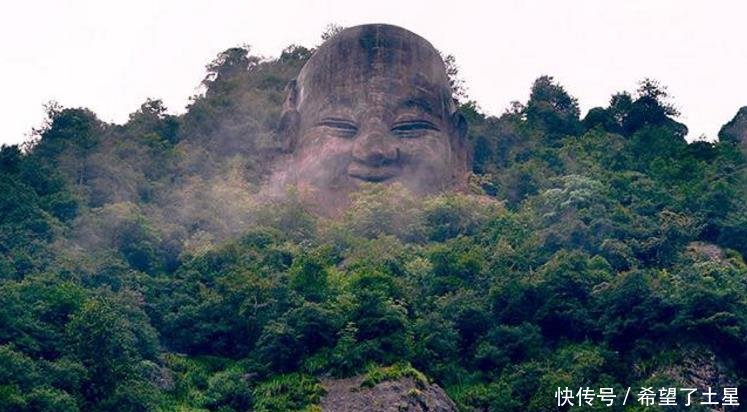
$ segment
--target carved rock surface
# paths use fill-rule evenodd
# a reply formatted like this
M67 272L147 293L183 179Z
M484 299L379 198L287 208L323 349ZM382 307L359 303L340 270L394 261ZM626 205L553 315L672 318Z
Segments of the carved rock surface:
M314 205L323 213L339 210L349 203L349 194L368 184L400 184L416 195L428 195L464 187L467 181L470 151L466 136L467 124L463 116L457 111L445 65L438 51L425 39L403 28L382 24L370 24L345 29L322 44L303 67L295 80L290 82L281 120L280 137L288 157L273 179L280 187L296 186L303 199Z

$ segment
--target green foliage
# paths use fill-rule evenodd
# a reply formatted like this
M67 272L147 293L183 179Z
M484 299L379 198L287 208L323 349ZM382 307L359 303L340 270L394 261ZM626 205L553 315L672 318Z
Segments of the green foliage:
M207 389L205 393L205 406L211 410L227 410L242 411L247 410L252 406L253 395L245 379L241 370L231 369L216 373L207 380Z
M366 372L365 376L360 385L362 387L373 387L382 382L402 379L403 378L409 378L413 380L417 386L422 388L426 386L429 382L427 377L407 363L397 363L393 365L384 367L372 367Z
M525 110L525 114L528 121L544 129L550 138L562 135L573 135L581 132L581 125L579 121L580 113L577 100L569 95L561 85L557 84L551 76L542 76L535 81L531 90L530 98Z
M145 381L143 374L144 361L155 356L157 348L157 339L154 331L136 303L130 300L137 296L124 296L113 298L102 296L88 300L66 326L66 333L71 355L80 362L89 372L89 376L82 384L82 392L88 404L102 410L107 410L115 405L123 410L139 410L153 402L157 397L157 392L152 383Z
M261 412L289 411L289 410L310 412L320 410L318 405L325 391L321 386L316 378L301 374L295 373L293 374L279 375L267 381L260 383L255 389L253 394L256 399L254 406L255 410Z

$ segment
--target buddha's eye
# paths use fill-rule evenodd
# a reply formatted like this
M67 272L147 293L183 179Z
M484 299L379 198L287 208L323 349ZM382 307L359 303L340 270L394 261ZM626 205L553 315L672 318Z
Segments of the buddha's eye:
M355 123L349 120L336 118L324 118L318 125L326 128L334 135L338 137L349 138L353 137L357 134L358 128Z
M395 123L391 130L394 135L405 138L410 138L422 136L424 134L428 131L439 131L440 129L434 124L425 120L417 120L413 121L406 121Z

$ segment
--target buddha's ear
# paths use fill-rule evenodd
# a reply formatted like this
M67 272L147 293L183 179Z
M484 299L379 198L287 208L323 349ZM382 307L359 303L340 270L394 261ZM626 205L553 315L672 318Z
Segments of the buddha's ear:
M466 119L459 111L455 111L451 116L451 120L456 136L456 142L453 142L458 161L457 169L459 174L464 173L470 170L470 166L472 159L472 151L467 136L468 128L468 124Z
M460 139L463 140L467 138L468 126L466 119L457 109L451 116L451 120L452 124Z
M286 95L286 99L283 105L283 109L278 128L278 133L282 151L285 152L293 152L298 136L300 121L300 115L297 109L297 103L298 93L296 80L291 80L287 85L285 89Z

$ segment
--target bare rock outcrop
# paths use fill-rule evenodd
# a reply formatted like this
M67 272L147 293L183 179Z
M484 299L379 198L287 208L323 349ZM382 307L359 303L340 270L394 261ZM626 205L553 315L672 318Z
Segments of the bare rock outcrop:
M394 380L387 380L370 387L363 385L365 377L360 376L346 379L325 380L321 382L328 393L322 398L321 406L323 411L336 412L398 412L402 411L425 412L457 412L457 406L437 384L425 383L410 377L404 377Z
M721 262L725 260L726 256L724 250L717 245L710 243L698 241L694 241L689 243L686 248L686 254L692 257L693 259L701 261L710 261Z
M747 149L747 106L743 106L738 112L731 121L724 125L721 129L718 136L720 141L726 141L736 143L740 143L743 148Z

